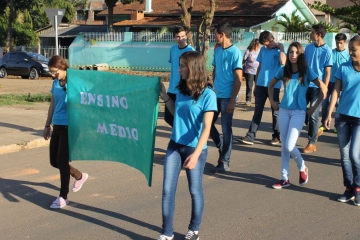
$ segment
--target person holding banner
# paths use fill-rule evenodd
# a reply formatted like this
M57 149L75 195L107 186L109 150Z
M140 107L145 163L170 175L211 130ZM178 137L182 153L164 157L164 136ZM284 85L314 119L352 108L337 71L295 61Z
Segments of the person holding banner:
M68 132L68 119L66 95L66 70L68 69L68 65L65 60L65 59L60 56L54 55L49 61L48 65L52 76L54 80L51 89L52 97L48 112L48 115L43 132L43 136L46 141L50 138L50 123L53 127L53 130L50 141L50 164L54 167L59 169L60 173L60 180L61 184L59 197L51 204L50 208L56 209L64 207L70 203L67 197L69 191L70 175L75 179L72 189L73 193L79 191L84 183L88 178L88 174L81 172L69 164Z
M179 71L181 78L177 87L178 91L175 104L166 92L165 86L162 84L160 96L174 117L174 123L164 162L164 171L162 201L162 212L163 228L159 240L170 240L174 238L173 231L173 224L175 205L175 197L177 184L181 168L185 168L188 181L192 204L191 218L188 230L185 239L194 240L199 239L199 228L202 218L204 206L204 197L202 183L202 178L207 157L207 140L209 136L214 113L217 112L216 95L207 79L206 64L203 57L199 52L193 51L184 52L180 57Z

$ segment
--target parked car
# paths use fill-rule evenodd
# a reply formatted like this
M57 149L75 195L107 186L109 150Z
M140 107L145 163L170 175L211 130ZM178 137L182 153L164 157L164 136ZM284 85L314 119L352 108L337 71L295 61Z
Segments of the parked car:
M9 52L4 55L0 61L0 78L4 78L10 75L20 76L24 79L37 79L41 76L52 76L49 72L48 63L49 59L48 59L42 55L36 53L28 52Z

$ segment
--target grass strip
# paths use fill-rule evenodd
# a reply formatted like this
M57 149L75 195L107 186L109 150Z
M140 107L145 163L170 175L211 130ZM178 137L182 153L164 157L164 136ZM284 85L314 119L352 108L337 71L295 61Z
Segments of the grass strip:
M37 102L51 102L51 94L32 94L28 93L30 94L21 94L23 95L15 94L8 94L0 95L0 107L4 106L19 105L24 105L31 104Z

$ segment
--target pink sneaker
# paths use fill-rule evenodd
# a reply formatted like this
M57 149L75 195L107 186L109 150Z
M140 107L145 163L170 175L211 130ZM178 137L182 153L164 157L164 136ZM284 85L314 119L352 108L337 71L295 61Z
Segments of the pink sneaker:
M301 186L305 185L308 181L308 168L306 167L304 171L300 171L299 174L299 182L300 186Z
M62 199L64 198L59 196L51 205L50 208L55 209L63 208L64 207L69 204L69 200L67 199Z
M281 179L280 181L272 186L274 189L281 189L285 187L289 187L290 186L290 182L291 181L287 180L286 181Z
M75 180L74 184L73 185L72 191L75 192L79 191L82 187L82 186L84 183L88 178L88 174L86 173L82 173L82 178L79 180Z

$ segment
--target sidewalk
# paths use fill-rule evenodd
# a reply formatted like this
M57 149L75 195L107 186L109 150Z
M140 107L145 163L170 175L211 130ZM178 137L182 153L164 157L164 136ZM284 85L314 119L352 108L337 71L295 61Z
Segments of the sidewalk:
M47 146L50 142L43 139L42 134L47 116L47 114L49 103L36 103L32 105L20 105L4 107L0 107L0 154L4 154L38 147Z
M18 105L14 106L0 107L0 154L4 154L39 147L48 146L50 141L43 138L43 131L48 111L49 103L36 103L32 105ZM253 108L243 105L245 92L245 84L242 84L239 94L239 98L235 114L234 115L234 119L244 118L244 112L253 112Z

